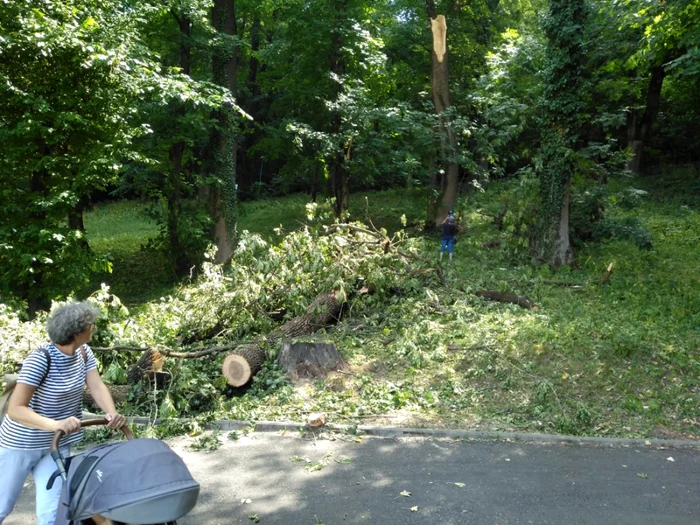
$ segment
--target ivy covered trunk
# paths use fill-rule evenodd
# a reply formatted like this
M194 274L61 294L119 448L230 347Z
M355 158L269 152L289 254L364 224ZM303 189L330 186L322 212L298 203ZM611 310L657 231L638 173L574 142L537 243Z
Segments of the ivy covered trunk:
M208 190L208 206L215 222L213 235L217 248L216 261L222 264L228 262L233 254L236 239L237 205L235 118L234 108L226 104L218 113L218 128L213 138L212 147L214 158L214 176L217 180L217 184ZM234 38L237 33L234 0L215 0L212 12L212 24L217 33L217 41L214 47L213 66L214 83L228 88L235 98L237 91L237 48Z
M541 203L538 229L534 249L536 258L555 267L573 262L573 252L569 235L569 217L571 182L578 163L577 141L581 129L584 95L582 86L584 54L583 40L586 16L584 0L550 0L544 27L547 38L547 50L548 64L542 103L544 111L543 138L537 172L539 178Z
M441 139L441 150L442 164L444 171L440 177L436 177L436 186L438 194L433 205L433 220L438 227L447 215L448 211L454 207L457 195L459 172L458 164L448 159L456 149L456 136L450 124L444 117L444 112L450 107L448 54L447 41L447 23L444 15L435 15L435 5L433 1L429 0L427 4L427 11L430 18L433 41L431 83L434 106L439 118L439 124Z

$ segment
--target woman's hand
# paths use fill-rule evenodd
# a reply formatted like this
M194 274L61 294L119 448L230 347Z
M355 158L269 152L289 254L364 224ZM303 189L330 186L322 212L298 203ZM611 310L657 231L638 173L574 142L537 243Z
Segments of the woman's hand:
M122 427L126 422L126 418L122 415L116 412L111 413L106 413L105 418L108 422L108 428L113 429L118 429Z
M61 431L66 435L74 433L79 431L81 427L81 422L78 418L74 417L70 417L65 419L56 421L53 430L54 432Z

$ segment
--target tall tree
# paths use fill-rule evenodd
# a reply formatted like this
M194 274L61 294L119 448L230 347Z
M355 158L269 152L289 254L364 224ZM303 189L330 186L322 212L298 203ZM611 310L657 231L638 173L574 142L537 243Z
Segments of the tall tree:
M439 118L439 124L441 136L441 151L442 171L439 180L439 191L438 196L435 200L433 219L436 225L440 225L443 219L447 216L447 212L454 207L457 195L459 176L459 166L454 159L457 147L457 142L453 127L446 117L446 112L450 107L449 74L447 36L447 22L444 14L438 14L434 0L426 0L426 10L431 23L432 45L432 58L431 81L432 95L434 106Z
M340 217L348 208L350 191L349 186L350 174L346 165L350 155L351 142L343 140L342 129L342 114L339 107L332 112L329 133L340 141L335 148L330 167L330 180L334 202L334 212L336 217ZM332 100L337 100L342 92L343 88L342 79L346 76L347 66L345 34L348 14L348 0L333 0L332 12L337 16L333 23L329 67L331 75L340 80L333 87Z
M571 183L578 162L576 149L581 127L584 95L583 88L584 36L586 13L584 0L550 0L544 27L547 39L547 52L548 62L545 74L543 102L544 114L543 137L538 168L541 202L541 222L535 247L540 259L554 266L570 263L574 259L569 234L569 218Z
M170 164L164 190L167 201L167 226L169 246L169 252L174 271L177 276L186 276L190 262L180 240L180 235L179 221L182 214L182 203L181 180L186 142L182 138L171 145L168 156ZM172 8L171 13L178 26L179 32L179 64L182 74L190 76L191 72L191 41L192 23L188 12L184 10L179 12ZM185 117L187 109L183 103L174 102L172 110L173 120L181 120Z
M236 241L237 203L236 162L237 157L236 136L237 117L233 105L226 105L219 111L217 130L213 138L212 145L214 160L214 176L217 183L207 191L208 204L215 222L213 235L217 246L216 261L220 263L227 263L233 254ZM233 97L237 97L238 51L237 27L235 7L235 0L215 0L212 10L212 25L217 32L213 58L213 73L214 81L217 85L227 88Z

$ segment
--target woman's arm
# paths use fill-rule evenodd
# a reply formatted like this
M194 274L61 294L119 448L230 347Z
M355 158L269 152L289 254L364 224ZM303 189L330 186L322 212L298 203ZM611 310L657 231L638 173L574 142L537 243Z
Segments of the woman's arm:
M8 416L16 422L30 428L53 432L57 430L62 430L67 434L77 431L80 427L80 422L77 418L73 417L58 421L42 416L38 414L28 407L28 405L35 391L35 387L24 383L17 383L8 404Z
M108 427L113 429L120 428L125 422L125 418L117 412L115 406L111 393L103 381L97 369L90 369L86 375L86 383L92 397L101 410L106 414L106 418L109 422Z

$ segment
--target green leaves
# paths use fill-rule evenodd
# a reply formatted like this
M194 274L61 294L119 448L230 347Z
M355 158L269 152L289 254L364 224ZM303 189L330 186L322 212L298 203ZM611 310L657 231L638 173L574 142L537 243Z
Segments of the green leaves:
M32 300L32 309L47 306L50 299L65 297L85 284L91 272L98 268L105 269L109 266L91 256L82 229L82 212L91 195L115 184L126 160L144 159L138 142L152 130L143 120L146 115L141 111L144 100L162 110L174 98L201 109L188 123L192 131L201 134L207 129L208 117L204 113L227 102L237 109L228 92L205 83L195 83L190 77L162 68L145 39L144 27L152 13L152 5L140 3L127 10L117 1L66 0L46 3L35 0L22 0L4 5L0 17L4 37L0 42L0 141L3 145L0 170L3 174L3 186L12 190L0 192L0 221L6 226L0 232L0 246L4 247L0 272L0 295Z

